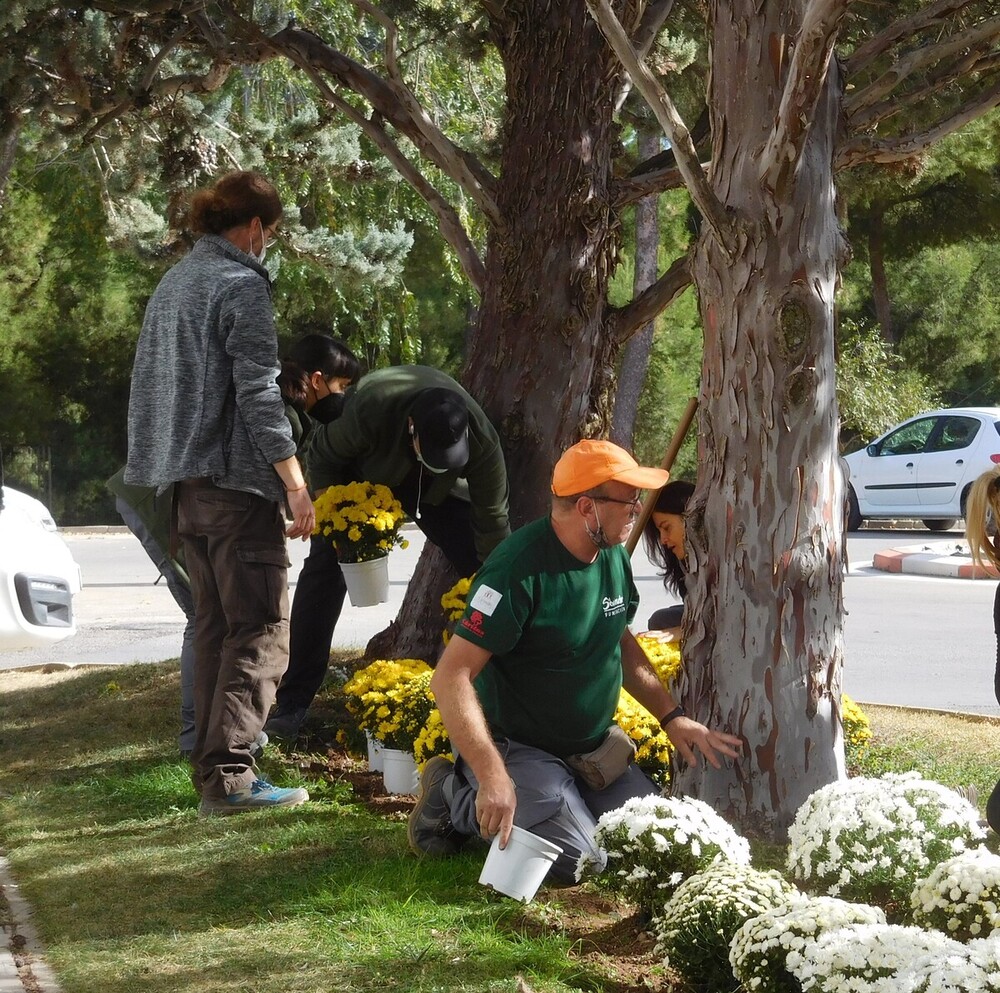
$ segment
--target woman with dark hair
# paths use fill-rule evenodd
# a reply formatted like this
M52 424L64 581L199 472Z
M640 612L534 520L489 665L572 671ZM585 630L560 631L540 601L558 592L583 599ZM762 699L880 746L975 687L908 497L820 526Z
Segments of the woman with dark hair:
M269 275L261 263L282 218L281 198L267 178L252 172L233 172L193 196L188 225L200 238L189 254L165 274L150 299L137 346L129 402L126 483L163 490L175 483L176 533L183 547L195 607L195 736L192 779L201 796L200 815L230 814L302 803L309 798L305 789L276 788L260 776L251 750L260 733L288 657L287 536L304 538L313 532L315 516L276 379L279 371ZM293 521L286 531L285 509Z
M675 480L667 483L659 493L655 504L644 529L643 540L647 555L651 562L662 570L665 589L683 600L686 595L685 540L684 516L687 504L694 491L694 484L684 480ZM683 603L658 610L650 617L648 624L649 630L666 630L680 627L684 608Z
M346 598L346 585L335 549L327 539L313 535L308 554L299 573L291 608L289 662L277 691L275 705L264 728L266 734L277 738L294 739L298 734L307 712L326 675L334 631ZM315 425L329 424L339 417L343 409L345 389L357 380L361 370L361 363L343 342L323 334L309 334L297 341L289 351L278 380L298 449L302 452Z

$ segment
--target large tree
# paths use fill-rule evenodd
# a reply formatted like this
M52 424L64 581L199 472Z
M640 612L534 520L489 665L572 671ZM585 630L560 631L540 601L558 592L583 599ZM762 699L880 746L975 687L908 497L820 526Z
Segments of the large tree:
M847 249L837 217L836 173L856 165L911 161L937 140L993 108L1000 99L997 4L967 0L906 1L870 8L843 0L617 0L500 0L373 3L354 0L357 22L345 26L343 3L303 3L301 27L275 8L236 3L96 2L56 12L35 0L18 0L2 13L6 81L0 89L0 156L29 120L59 127L67 138L93 139L117 129L133 113L149 115L187 90L210 89L234 67L283 58L313 81L318 99L358 127L426 201L481 302L463 377L500 429L513 485L515 525L545 511L550 468L560 451L583 435L605 432L616 357L623 343L693 279L698 290L705 337L699 428L699 481L689 527L695 596L688 614L685 702L698 717L744 735L745 757L731 769L683 771L678 782L752 828L780 834L808 791L842 774L839 722L842 610L842 486L837 467L833 300ZM625 307L610 306L607 287L618 258L620 212L639 197L684 183L699 211L699 233L691 248ZM504 119L493 159L475 154L473 141L450 133L446 100L421 103L422 54L434 47L495 56L504 73ZM677 109L660 79L651 25L679 33L697 31L711 54L701 105ZM617 109L629 77L649 102L670 142L672 152L623 167ZM397 627L382 645L408 652L436 625L431 562L418 572ZM115 58L83 66L74 47L99 22ZM707 110L707 137L697 145L683 119ZM473 216L485 231L485 245L474 233Z

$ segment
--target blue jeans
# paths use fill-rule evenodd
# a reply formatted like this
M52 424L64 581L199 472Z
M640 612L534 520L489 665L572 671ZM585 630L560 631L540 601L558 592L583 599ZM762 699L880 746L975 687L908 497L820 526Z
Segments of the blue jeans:
M128 528L140 542L149 557L164 579L175 601L184 614L187 621L182 636L180 659L181 701L180 711L181 729L178 738L179 751L188 752L193 751L195 740L194 694L194 607L193 598L189 587L174 568L169 556L152 535L137 513L120 496L116 500L116 508Z
M573 885L578 858L585 852L601 866L606 862L594 839L597 820L603 814L622 806L628 799L660 793L660 789L637 765L630 765L624 774L603 790L595 790L586 785L564 761L537 748L506 739L495 741L516 789L517 804L514 817L514 824L558 845L563 851L549 871L546 881L560 885ZM444 784L444 796L449 799L452 825L459 833L471 836L480 834L474 806L479 783L468 765L459 755L453 776Z

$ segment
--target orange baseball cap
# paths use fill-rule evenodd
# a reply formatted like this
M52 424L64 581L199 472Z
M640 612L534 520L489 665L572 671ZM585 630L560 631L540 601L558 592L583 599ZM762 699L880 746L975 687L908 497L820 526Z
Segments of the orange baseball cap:
M609 441L590 439L579 442L565 451L554 468L551 489L556 496L570 496L582 493L610 481L616 481L642 489L658 489L665 485L669 478L669 473L663 469L640 466L627 451Z

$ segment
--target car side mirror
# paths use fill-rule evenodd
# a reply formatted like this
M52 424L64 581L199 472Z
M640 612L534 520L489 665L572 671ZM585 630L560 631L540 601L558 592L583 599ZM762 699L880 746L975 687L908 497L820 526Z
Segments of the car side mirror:
M867 455L874 458L878 456L880 452L880 446L874 443L867 446L866 451Z

